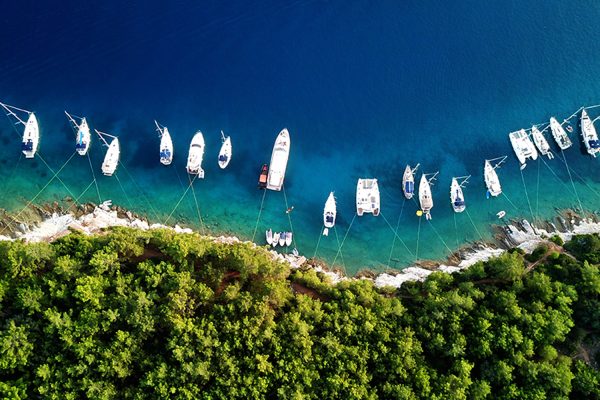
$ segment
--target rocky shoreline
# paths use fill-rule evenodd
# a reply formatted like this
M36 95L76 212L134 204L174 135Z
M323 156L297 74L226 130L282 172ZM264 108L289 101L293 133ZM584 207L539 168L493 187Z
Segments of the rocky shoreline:
M424 260L401 270L394 270L378 273L371 270L363 270L354 277L348 277L340 270L331 271L327 265L320 260L280 253L268 249L274 259L288 263L293 268L309 268L326 275L332 284L348 279L372 279L377 287L398 287L407 281L423 280L434 271L452 273L468 267L479 261L484 261L501 254L508 249L517 247L529 253L555 235L567 242L575 234L600 233L600 223L596 215L582 217L574 210L564 210L552 221L546 221L533 225L528 220L510 221L503 225L493 225L495 243L476 242L465 246L455 252L443 262ZM75 230L88 234L96 234L107 228L117 226L125 226L144 230L163 228L171 229L181 233L193 233L192 229L158 224L150 224L146 219L118 206L113 206L109 200L99 205L88 203L80 205L71 204L68 208L62 207L56 202L41 206L31 205L15 216L5 212L0 213L0 240L53 241ZM231 244L244 242L235 236L207 236L217 242Z

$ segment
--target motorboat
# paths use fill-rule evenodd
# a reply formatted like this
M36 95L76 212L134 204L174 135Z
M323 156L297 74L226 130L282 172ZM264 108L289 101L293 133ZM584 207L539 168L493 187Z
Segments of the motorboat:
M159 149L160 160L161 164L166 166L171 164L173 159L173 146L172 139L169 132L167 127L161 125L155 120L155 124L159 133L161 139Z
M502 192L501 186L496 170L506 159L507 156L503 156L495 159L485 160L484 167L484 180L486 184L488 194L495 197L501 194ZM494 165L491 164L494 163Z
M267 164L263 164L261 168L261 171L259 177L258 183L258 187L261 189L266 189L267 183L268 172L268 168Z
M279 236L279 246L283 247L285 244L286 240L287 232L281 232Z
M430 181L435 178L436 173L432 178L428 179L426 174L422 174L420 181L418 192L419 194L419 201L422 212L425 214L427 220L430 220L432 218L430 212L433 207L433 202Z
M36 117L34 113L17 107L2 103L0 103L1 106L6 110L7 116L12 116L17 120L17 124L21 123L24 127L22 138L22 142L21 149L26 158L34 158L34 157L39 145L40 136L39 125ZM21 118L16 112L23 113L28 115L27 121Z
M276 247L279 242L280 237L280 233L279 232L275 232L274 234L273 232L272 243L272 247Z
M119 162L120 156L120 145L118 137L96 130L95 131L98 135L100 139L108 148L103 161L101 169L103 174L106 176L112 176L116 170ZM106 138L111 138L110 144Z
M324 224L323 235L328 236L329 229L334 227L337 212L336 209L336 203L334 195L334 192L330 192L325 204L323 216Z
M534 142L539 152L542 156L546 155L549 159L553 159L554 156L550 149L550 146L548 142L541 131L534 125L531 129L531 134Z
M581 132L582 138L588 153L595 158L597 153L600 151L600 142L598 139L598 135L592 121L584 108L583 108L581 118Z
M534 145L531 141L527 133L524 129L514 132L509 133L509 138L515 153L519 161L522 165L522 169L526 164L526 160L529 158L536 160L538 155Z
M293 234L292 232L287 232L286 234L285 245L289 247L292 244Z
M280 191L283 185L289 156L290 146L290 136L288 130L284 128L276 138L272 153L266 188L270 190Z
M463 186L467 181L468 177L461 183L457 182L460 178L453 177L451 183L450 190L450 194L451 204L453 208L454 212L460 213L464 211L466 207L465 200L463 192Z
M407 165L404 172L402 182L402 187L404 195L406 199L412 199L414 192L414 174L417 170L419 166L419 163L413 168L411 168L410 165Z
M269 245L271 245L273 241L273 234L272 229L270 229L266 231L266 240Z
M359 178L357 183L356 202L357 212L358 216L362 216L365 213L371 213L375 216L378 216L380 212L380 196L377 179L363 179Z
M89 126L85 117L77 117L72 115L65 111L65 113L71 124L76 133L76 141L75 148L78 154L82 156L86 155L89 149L91 142L91 134Z
M225 169L228 165L231 160L232 154L232 147L231 140L230 136L225 137L223 131L221 131L222 143L218 158L218 162L221 169Z
M570 147L572 143L568 135L562 125L557 121L555 117L550 117L550 126L553 137L557 144L561 149L561 150L565 150Z
M186 169L189 174L196 175L200 178L204 178L204 171L201 166L203 159L204 152L205 148L205 144L203 135L201 131L197 131L191 141L189 151Z
M505 217L506 213L504 210L502 210L500 211L496 214L499 219L500 219L504 217Z

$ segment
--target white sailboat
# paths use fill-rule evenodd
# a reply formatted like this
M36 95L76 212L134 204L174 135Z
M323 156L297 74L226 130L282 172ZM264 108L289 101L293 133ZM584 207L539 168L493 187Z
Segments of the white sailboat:
M523 129L515 132L511 132L509 135L509 138L516 155L519 161L522 165L521 168L523 169L526 165L526 160L529 158L536 160L538 155L534 145L529 138L527 132Z
M412 199L414 192L414 174L417 170L419 166L419 163L413 168L411 168L410 165L407 165L404 172L402 182L402 187L404 195L406 199Z
M203 159L204 152L205 148L205 144L202 132L198 130L192 139L190 144L189 151L186 168L189 174L197 174L200 179L204 178L204 171L201 166Z
M270 229L266 231L266 240L269 245L271 245L273 241L273 234L272 229Z
M532 137L535 144L537 148L542 156L546 155L549 159L553 159L554 156L550 149L550 146L543 134L536 126L532 126L531 131Z
M109 176L113 175L118 165L120 156L120 146L118 137L105 133L99 131L95 129L95 131L98 135L101 140L108 148L101 168L104 175ZM109 144L105 137L108 137L112 139Z
M598 139L598 135L592 121L584 108L583 108L581 118L581 133L583 141L588 152L591 156L596 157L596 153L600 152L600 142Z
M155 124L160 137L159 153L161 165L162 164L166 166L171 164L173 159L173 152L174 150L171 136L169 132L167 127L161 125L155 120Z
M292 240L293 236L292 232L287 232L286 234L285 245L289 247L292 243Z
M437 173L432 174L431 178L427 178L427 174L422 174L419 186L419 201L421 209L425 215L427 220L429 220L432 218L430 212L433 207L433 200L432 196L431 187L433 181L439 172L435 172Z
M357 212L358 216L362 216L365 213L371 213L375 216L378 216L380 212L380 196L377 179L363 179L359 178L357 183L356 202Z
M455 212L460 213L464 211L466 207L464 195L462 190L464 186L468 183L470 176L457 177L453 177L451 182L450 193L451 204ZM461 178L462 182L458 183Z
M550 117L550 125L552 134L558 146L563 150L569 148L572 144L572 143L568 135L565 131L561 124L557 121L555 117Z
M500 182L498 176L496 172L496 168L499 168L502 163L506 160L507 156L502 156L504 157L500 157L488 160L486 158L484 165L484 179L486 184L488 196L490 195L494 197L499 196L502 192ZM494 163L494 165L491 164Z
M329 229L334 227L337 212L336 207L336 203L334 195L334 192L330 192L325 204L323 216L324 224L323 235L328 236Z
M85 117L81 117L73 116L66 111L64 112L71 123L73 128L76 132L76 143L75 147L78 154L83 156L87 154L91 143L91 133L87 121ZM74 118L79 118L79 123L78 121Z
M285 127L277 137L273 148L270 166L268 175L266 188L271 190L280 191L283 185L289 156L290 146L290 136L288 131Z
M0 104L6 111L8 116L12 116L17 120L17 124L21 123L24 127L22 138L22 144L21 149L26 158L34 158L36 152L39 145L40 135L38 122L34 112L29 111L6 104L0 102ZM26 122L14 112L17 111L29 114Z
M223 131L221 131L222 143L218 158L218 162L221 169L225 169L229 163L231 159L232 155L232 147L231 140L230 136L225 137Z

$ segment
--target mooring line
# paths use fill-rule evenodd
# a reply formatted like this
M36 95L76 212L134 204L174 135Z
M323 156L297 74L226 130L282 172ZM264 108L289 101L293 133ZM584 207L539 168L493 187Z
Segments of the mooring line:
M337 252L335 257L332 263L332 266L334 266L337 259L339 255L347 237L350 230L355 220L357 215L355 213L348 228L340 245Z
M394 235L401 243L411 255L414 255L403 240L394 230L394 229L382 212L380 214L388 226L394 234Z
M523 171L524 170L520 169L520 172L523 185L526 197L526 198L530 212L532 219L532 223L535 219L532 209L530 200L528 194L527 187L525 183Z
M196 175L189 185L188 185L183 194L180 198L171 212L168 216L164 223L166 226L171 217L178 207L185 197L191 186L197 177L197 175Z
M255 227L253 232L252 241L253 242L255 241L255 237L257 232L257 230L262 212L266 195L267 190L265 189L263 192L263 194L260 206L259 211L256 222Z
M201 215L197 199L193 185L193 183L192 179L191 179L188 174L188 179L190 182L190 184L192 191L195 204L197 213L199 220L201 229L203 234L206 234L206 230Z
M398 218L395 231L395 236L394 234L392 245L389 256L388 261L388 268L390 268L391 259L392 257L395 246L397 232L399 228L400 221L403 213L404 206L406 202L406 198L404 198L402 204L401 210Z

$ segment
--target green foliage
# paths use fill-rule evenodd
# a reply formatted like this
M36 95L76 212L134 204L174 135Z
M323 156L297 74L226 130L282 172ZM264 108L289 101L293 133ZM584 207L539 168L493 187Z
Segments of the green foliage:
M549 240L554 243L558 245L558 246L562 246L564 245L564 241L563 240L560 236L556 235L553 235Z
M50 244L0 243L0 398L113 399L195 398L372 399L600 398L600 375L594 367L564 355L584 351L593 362L600 332L600 239L596 236L580 236L566 246L581 262L559 252L529 272L520 252L511 252L456 274L432 273L424 282L408 282L395 292L379 292L369 280L344 281L333 286L324 275L311 270L290 271L288 265L273 261L267 251L248 244L225 245L194 235L177 234L169 230L138 231L118 227L101 236L89 237L75 232ZM527 258L532 262L548 252L544 247Z

